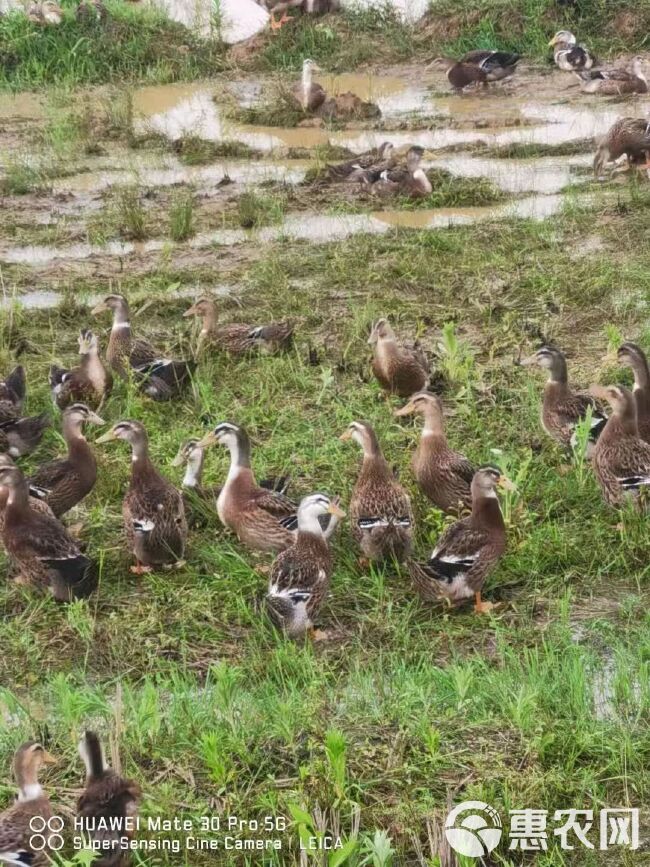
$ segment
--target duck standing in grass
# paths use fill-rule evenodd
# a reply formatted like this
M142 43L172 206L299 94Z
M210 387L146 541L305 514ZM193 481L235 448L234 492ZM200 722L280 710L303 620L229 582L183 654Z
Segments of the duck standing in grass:
M399 344L394 331L386 319L382 318L373 325L368 342L374 348L373 355L372 370L382 388L387 392L403 397L409 397L416 392L422 391L426 387L429 376L429 364L425 354L417 345L413 350Z
M445 599L455 605L473 596L475 600L475 611L482 614L489 611L495 606L481 599L481 592L486 579L496 566L507 547L506 529L496 491L498 486L511 491L514 487L497 466L486 466L478 469L472 481L472 513L445 530L427 563L409 562L410 572L415 586L423 601L434 601Z
M56 601L65 602L89 596L97 587L98 573L96 564L82 553L77 542L56 518L32 506L28 485L21 471L16 467L5 466L0 469L0 500L5 502L2 541L9 557L18 568L17 583L43 587L49 589Z
M428 392L420 392L413 395L406 405L395 412L395 416L402 417L415 414L423 415L424 421L421 438L412 460L413 473L422 491L436 506L446 512L457 513L465 508L472 508L471 484L475 471L469 460L463 455L450 448L445 434L444 427L442 403L437 396Z
M223 349L234 355L245 354L256 349L261 349L266 352L273 353L287 349L291 346L294 329L293 324L287 321L272 322L261 325L254 325L239 323L219 325L215 302L211 298L202 297L183 313L183 317L198 317L202 320L197 354L209 345L217 349Z
M230 451L230 466L228 475L217 499L217 511L222 524L233 532L246 547L256 551L281 551L293 544L295 538L296 516L296 505L282 494L265 489L258 485L251 468L250 451L250 439L243 427L223 421L197 443L199 448L206 448L218 443Z
M631 342L624 342L617 351L617 357L619 364L632 368L634 379L633 392L637 414L637 423L640 437L650 444L650 370L647 358L640 346Z
M331 500L323 494L313 494L304 498L298 507L297 520L297 533L294 543L278 555L271 568L266 603L267 610L274 624L293 638L309 632L317 639L313 624L324 599L328 592L333 565L331 553L319 519L323 516L330 515L337 521L345 517L336 500Z
M591 454L594 444L605 426L607 418L591 394L575 391L569 385L566 359L563 353L555 347L544 345L529 357L522 360L521 364L525 366L538 366L548 371L548 379L545 386L541 412L541 424L545 431L557 442L566 447L576 445L576 428L586 417L591 409L591 424L587 454Z
M56 517L49 505L34 492L30 488L28 502L29 508L38 513L45 514L52 518ZM9 493L9 488L0 488L0 537L4 527L5 509ZM15 469L16 465L11 457L6 454L0 453L0 469L8 467Z
M554 49L554 62L558 68L564 71L572 72L591 69L595 62L594 56L585 48L577 44L576 36L569 31L563 30L557 32L547 45Z
M645 62L642 57L638 56L632 59L629 69L619 69L580 71L575 73L581 83L581 90L585 93L612 96L620 96L630 94L644 94L648 92L647 79L645 73Z
M136 560L130 572L140 575L161 567L166 568L182 565L188 530L182 494L156 469L149 456L147 433L143 425L136 421L127 420L116 423L111 430L98 439L96 443L105 443L117 440L127 441L132 449L131 477L129 487L124 497L122 510L127 540Z
M13 762L13 770L18 789L16 802L0 814L0 864L22 867L46 867L52 863L48 856L49 846L44 850L33 850L30 842L39 826L44 826L52 818L53 813L48 796L43 789L39 781L39 774L42 766L56 764L56 760L38 742L27 742L16 751Z
M141 383L140 390L155 400L164 401L178 396L189 382L196 367L194 361L174 360L162 357L146 339L132 337L129 305L123 296L114 294L108 296L91 310L93 315L98 315L106 311L112 311L113 322L106 354L109 365L120 378L128 378L130 370Z
M81 359L80 365L70 370L51 364L49 378L53 401L58 408L63 410L72 403L79 402L85 403L94 409L98 408L109 394L112 388L112 375L104 366L99 353L98 337L89 330L81 330L79 338L79 352Z
M650 122L645 119L639 118L626 117L619 120L612 126L604 137L599 141L593 164L595 177L601 177L606 163L616 161L625 155L629 165L645 162L644 168L650 169Z
M77 816L82 822L91 840L102 845L98 859L92 862L95 867L128 867L132 862L130 853L124 846L124 838L131 840L134 834L126 827L136 819L142 794L140 786L133 780L123 778L107 765L99 738L94 732L86 731L79 744L78 750L86 770L85 788L77 803ZM106 828L99 828L99 824L105 824Z
M104 421L84 404L74 403L63 412L63 435L68 448L67 456L42 464L29 479L30 493L48 503L55 516L59 517L81 502L94 487L97 476L97 465L94 453L84 436L83 429L85 424L104 425Z
M644 498L650 486L650 445L639 436L634 396L629 390L620 386L592 386L591 391L594 396L608 402L613 410L595 447L593 455L593 465L595 474L607 503L613 506L621 506L627 498L640 498L643 492Z
M374 429L367 422L353 422L339 438L343 441L354 440L363 450L363 462L352 493L349 508L352 534L367 559L377 561L392 559L402 562L409 553L412 545L414 518L410 499L406 491L398 481L383 455Z

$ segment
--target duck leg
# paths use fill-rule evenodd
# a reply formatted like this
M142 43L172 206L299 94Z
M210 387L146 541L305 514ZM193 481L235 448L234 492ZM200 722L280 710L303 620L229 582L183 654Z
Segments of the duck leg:
M270 27L272 31L278 31L288 22L292 21L292 17L288 15L287 11L284 10L281 18L276 20L275 15L275 10L270 13Z
M492 603L488 602L482 600L481 596L481 592L480 590L475 593L475 607L474 609L475 613L488 613L496 606Z
M131 574L140 575L152 572L153 568L144 564L139 560L136 559L136 564L130 567Z

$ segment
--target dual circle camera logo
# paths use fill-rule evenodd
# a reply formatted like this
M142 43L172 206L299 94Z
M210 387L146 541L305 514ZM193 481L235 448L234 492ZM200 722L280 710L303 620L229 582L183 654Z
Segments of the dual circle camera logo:
M38 852L47 849L51 851L58 851L62 849L64 845L64 840L62 833L64 826L64 820L59 816L53 816L47 820L40 816L33 816L30 821L30 830L32 833L29 839L29 845L33 852Z
M478 858L486 855L496 848L501 839L503 831L501 820L499 815L494 808L481 801L466 801L456 806L448 815L445 824L445 834L448 842L452 849L461 855Z

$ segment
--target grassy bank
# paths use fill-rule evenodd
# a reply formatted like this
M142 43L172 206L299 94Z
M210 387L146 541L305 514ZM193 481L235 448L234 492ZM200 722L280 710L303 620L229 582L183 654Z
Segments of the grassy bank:
M24 737L41 736L62 761L45 779L57 811L70 810L82 774L74 749L78 731L90 724L118 741L124 769L144 784L146 815L288 816L282 852L267 854L264 864L298 865L296 810L324 811L323 826L350 842L349 867L436 863L435 833L450 794L489 801L506 817L508 809L643 805L650 794L647 667L650 632L646 528L642 520L606 509L588 467L557 449L538 427L541 381L512 362L546 337L567 348L574 382L626 378L600 361L618 332L647 344L649 253L642 241L650 226L650 196L636 188L622 190L617 206L596 199L588 212L572 207L550 222L497 223L432 232L398 232L318 247L286 242L266 249L230 277L241 288L243 309L226 298L222 303L227 320L292 316L298 323L296 349L283 358L206 359L186 400L163 408L120 386L102 412L109 423L125 416L140 418L149 430L154 461L172 478L181 479L171 463L180 442L224 418L238 420L253 434L253 463L260 477L291 472L295 497L318 488L348 499L360 456L336 437L354 418L368 418L417 501L419 553L428 552L445 520L416 493L408 464L418 427L396 422L369 375L366 341L369 323L380 314L391 315L401 333L418 336L434 354L448 409L449 438L476 462L498 459L517 482L518 492L507 504L510 549L485 593L503 606L493 617L429 608L418 602L406 577L388 569L361 569L346 526L335 541L336 572L319 624L332 632L330 640L313 646L293 643L274 633L260 611L267 560L253 558L211 518L207 527L193 531L184 570L133 579L120 536L120 502L130 467L125 447L97 446L101 477L77 516L89 550L103 564L100 591L93 599L64 609L8 583L0 591L0 778L0 800L8 803L12 790L7 768L11 751ZM159 270L145 277L124 272L115 280L67 281L73 292L56 310L4 315L0 335L2 370L20 345L30 384L29 411L49 406L45 374L50 361L72 361L77 328L94 323L83 303L84 293L123 289L133 298L135 328L178 355L188 353L196 336L180 316L188 301L170 299L170 289L211 285L213 265L177 270L162 255ZM221 853L142 856L143 865L260 864L259 855ZM554 848L538 862L546 867L632 863L609 853L561 853ZM219 450L208 454L206 481L217 484L225 475L227 456ZM27 467L61 451L61 440L53 430ZM31 272L5 271L5 285L31 286ZM519 864L503 852L502 865Z
M64 18L60 26L43 26L30 22L24 14L15 12L0 18L0 87L16 89L32 89L49 85L76 85L139 81L160 83L200 77L213 74L223 67L224 49L218 42L201 40L184 27L168 20L163 14L151 9L133 6L118 0L106 0L106 20L76 20L76 3L64 3Z
M94 84L115 81L143 81L166 82L212 75L226 66L251 71L296 71L308 55L329 70L351 70L361 67L430 59L441 54L457 55L479 46L516 50L531 60L543 62L551 57L546 43L557 29L568 27L604 57L646 49L650 8L623 0L588 0L569 7L560 7L555 0L469 0L460 7L454 0L436 0L428 16L414 27L403 22L387 7L362 11L348 10L321 19L301 15L277 33L263 32L251 50L236 49L230 53L217 41L205 41L155 11L134 7L119 0L107 0L107 21L77 21L74 12L76 3L65 3L64 23L54 28L30 23L22 13L0 17L0 87L27 89L53 84Z

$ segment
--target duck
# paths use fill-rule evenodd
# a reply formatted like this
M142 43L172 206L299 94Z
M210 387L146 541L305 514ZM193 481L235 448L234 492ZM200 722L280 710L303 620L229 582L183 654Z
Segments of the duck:
M297 512L297 531L294 542L278 555L271 566L267 595L265 601L268 613L275 626L294 639L308 632L315 638L314 622L329 589L333 565L332 555L323 528L322 517L329 515L338 521L346 517L337 500L317 492L302 499Z
M13 763L13 771L18 790L15 802L0 814L0 864L27 865L34 867L46 867L52 862L48 856L49 846L44 849L32 849L34 829L39 826L43 826L54 816L49 798L39 781L40 773L44 765L55 765L58 761L37 741L29 741L22 744L14 754Z
M61 24L64 16L62 7L53 0L42 0L42 2L31 2L27 9L27 16L30 21L42 25L57 26Z
M8 418L15 418L22 410L24 402L26 398L26 377L24 368L21 364L12 369L10 373L4 379L0 380L0 420L4 420Z
M556 33L553 38L549 41L548 46L554 49L554 61L557 67L562 70L571 72L591 69L595 62L595 57L585 47L578 45L574 34L566 30L561 30Z
M56 517L47 502L40 498L30 487L28 506L35 511L49 516L53 518ZM4 526L4 512L9 492L8 488L0 488L0 537ZM0 468L9 467L16 467L16 465L11 457L5 453L0 453Z
M307 14L323 14L336 11L340 8L340 0L258 0L264 8L270 12L270 26L273 31L278 31L287 23L293 19L288 14L289 9L297 9ZM281 12L282 16L278 20L275 16Z
M331 121L337 119L366 119L377 118L381 116L381 110L377 104L362 99L354 93L349 91L327 98L317 111L318 116Z
M644 69L645 63L643 57L637 56L631 62L629 69L594 70L574 72L580 82L582 92L592 94L599 94L609 96L619 96L629 94L644 94L648 92L647 80Z
M568 383L568 370L565 356L559 349L545 344L533 354L520 362L524 366L538 366L549 371L541 409L541 423L546 433L562 446L573 447L577 444L576 428L585 418L591 409L591 425L587 447L587 458L591 455L593 448L607 421L606 415L590 394L573 390Z
M388 464L382 452L376 433L369 423L356 421L351 423L339 439L343 441L354 440L363 450L363 462L351 496L349 510L352 534L367 559L372 561L395 560L402 563L410 551L413 539L414 517L409 495L396 478L392 469Z
M95 441L99 444L122 440L130 444L132 452L130 485L123 499L122 511L128 545L137 562L131 568L132 574L141 575L161 568L182 567L188 528L182 494L158 470L150 459L147 433L143 424L133 420L124 420L117 423L105 434Z
M26 380L24 368L19 365L10 372L5 379L0 380L0 451L9 455L14 458L28 455L38 447L45 431L50 426L50 420L47 413L42 413L37 416L21 416L26 396Z
M78 23L86 25L90 25L103 22L107 19L108 15L107 9L102 0L82 0L75 9L75 17Z
M445 434L442 402L438 396L429 392L423 391L413 395L405 406L395 411L395 416L403 417L415 414L423 416L424 422L420 441L412 459L412 469L419 487L432 503L445 512L456 513L472 506L471 483L476 471L470 461L462 454L450 448Z
M50 365L49 380L53 402L58 409L63 410L72 403L82 402L94 409L98 409L111 392L113 381L111 373L105 367L100 357L98 337L89 329L82 329L78 339L79 346L80 364L72 369L68 369L54 365Z
M265 489L258 485L251 467L251 449L249 437L245 429L231 422L221 422L198 442L198 447L204 449L219 443L230 451L230 468L225 482L217 498L217 511L222 524L236 535L242 544L254 551L269 552L281 551L293 544L297 527L296 504L283 494Z
M632 368L634 379L633 393L637 412L637 423L640 437L650 444L650 370L646 354L639 345L631 342L625 342L617 349L617 359L619 364Z
M313 74L321 71L320 67L312 60L308 58L303 61L301 82L293 87L291 92L299 108L305 113L315 113L326 101L327 95L323 87L313 81Z
M424 170L420 166L424 150L418 146L409 147L406 158L406 168L402 169L384 170L380 175L378 180L372 185L371 192L380 194L400 194L413 199L426 197L431 194L433 189L430 181Z
M184 318L199 317L202 321L198 350L199 354L207 344L235 355L244 354L256 349L261 349L265 352L272 353L288 349L292 344L294 329L293 323L286 321L272 322L262 325L255 325L236 323L225 325L218 325L218 316L215 301L207 297L201 297L183 314Z
M425 354L417 345L412 349L406 348L398 342L394 331L386 318L381 318L373 325L368 342L373 348L372 370L381 387L385 392L403 397L408 397L425 389L429 378L429 364Z
M97 465L94 453L83 434L84 424L104 425L105 421L83 403L73 403L63 412L63 436L68 449L67 455L41 465L28 479L30 494L46 502L56 517L60 517L82 501L93 489L97 476Z
M140 383L140 391L157 401L169 400L179 395L190 380L196 368L196 363L192 360L172 360L159 355L149 341L141 338L133 338L131 326L129 305L124 296L113 294L106 297L92 309L91 314L97 315L110 310L113 315L113 322L106 355L110 367L121 379L126 379L131 370Z
M385 141L377 148L373 148L345 162L326 166L324 176L328 180L334 182L361 183L371 183L377 180L383 171L393 168L395 162L394 157L394 146L391 142Z
M98 566L82 552L78 543L56 518L38 510L31 503L28 484L22 472L18 467L5 466L0 468L0 501L5 502L2 540L7 553L19 571L15 582L48 589L56 601L65 602L89 597L96 588L98 581Z
M86 774L84 790L77 802L77 821L81 823L81 829L93 840L102 844L99 857L91 863L96 867L127 867L132 863L130 854L124 843L132 838L143 790L136 781L122 777L108 766L100 740L95 732L87 730L79 741L78 752L84 764ZM102 821L108 826L106 830L98 830L97 825Z
M517 64L522 56L516 53L487 49L479 49L466 52L459 60L459 64L471 64L484 71L488 82L499 81L510 77L515 73Z
M451 525L442 535L428 561L424 562L409 561L409 570L417 592L424 601L433 601L445 599L452 604L458 604L474 596L476 613L488 613L494 605L481 599L481 592L486 579L496 566L506 550L507 544L506 528L496 492L497 487L512 491L515 487L497 466L487 465L477 469L471 484L472 504L471 514Z
M607 402L611 408L612 412L595 447L592 461L594 472L601 488L605 500L609 505L621 507L627 499L635 499L642 503L642 493L646 497L650 481L650 444L640 437L637 421L636 405L633 393L628 389L621 386L604 386L595 385L589 390L594 397Z
M594 174L597 178L602 176L606 163L616 161L625 154L628 165L645 162L645 168L650 168L650 122L641 118L626 117L616 121L603 138L599 141L593 163Z

